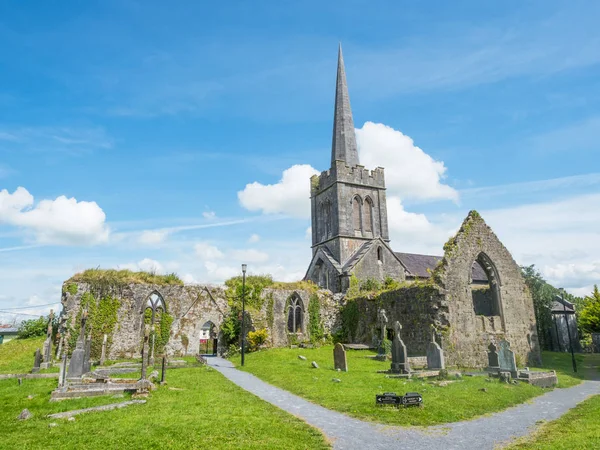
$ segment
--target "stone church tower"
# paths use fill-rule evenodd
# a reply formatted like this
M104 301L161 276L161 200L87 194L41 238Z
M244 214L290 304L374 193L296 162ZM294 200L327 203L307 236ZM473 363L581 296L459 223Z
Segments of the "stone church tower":
M405 279L406 269L398 257L390 248L387 215L384 169L379 167L371 171L360 165L342 52L340 44L338 59L331 160L331 168L311 178L312 258L305 278L334 292L343 292L349 287L349 278L353 273L359 280L374 279L381 282L388 276L401 281Z

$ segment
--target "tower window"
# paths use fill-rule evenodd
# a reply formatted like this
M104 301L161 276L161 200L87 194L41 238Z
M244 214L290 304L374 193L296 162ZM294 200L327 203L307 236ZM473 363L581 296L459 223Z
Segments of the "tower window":
M383 254L382 247L378 247L377 250L377 256L378 262L382 264L383 262Z
M366 198L363 207L363 213L364 231L367 232L371 232L373 231L372 222L372 213L373 207L372 202L370 198Z
M361 209L360 200L358 196L355 196L352 203L353 205L353 222L354 230L359 232L362 231L361 222Z

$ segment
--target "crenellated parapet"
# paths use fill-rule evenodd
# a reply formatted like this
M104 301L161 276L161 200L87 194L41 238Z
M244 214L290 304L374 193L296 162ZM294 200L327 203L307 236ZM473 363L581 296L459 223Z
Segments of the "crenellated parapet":
M385 179L384 168L378 167L372 170L367 169L361 165L349 166L343 161L337 160L331 169L324 171L319 175L314 175L311 179L311 196L317 195L318 193L323 191L335 183L340 182L374 188L381 189L385 189Z

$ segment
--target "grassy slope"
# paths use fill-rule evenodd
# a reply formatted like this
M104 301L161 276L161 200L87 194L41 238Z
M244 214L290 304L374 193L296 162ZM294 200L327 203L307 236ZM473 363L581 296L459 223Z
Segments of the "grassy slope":
M376 371L389 369L389 362L379 362L366 357L372 353L364 351L347 351L349 373L335 372L333 366L332 346L317 349L272 349L247 355L245 370L274 385L280 387L326 407L362 419L397 425L432 425L465 420L483 414L502 410L510 406L521 403L543 393L543 389L523 383L512 385L486 381L486 377L466 377L445 387L434 386L427 381L391 379ZM412 391L421 393L425 399L423 408L396 409L375 407L375 394L386 392L406 393ZM580 380L557 370L561 387L577 384ZM310 363L314 359L321 369L312 369ZM298 360L298 355L307 356L307 361ZM342 379L341 383L332 383L332 378Z
M15 339L0 345L0 373L30 373L34 363L34 357L35 351L38 347L42 351L45 336L31 339Z
M46 419L46 414L127 400L108 397L69 400L52 403L48 401L50 393L56 386L56 380L23 380L23 385L18 387L17 380L0 380L0 421L2 425L0 435L0 449L21 449L56 448L67 449L144 448L153 449L228 448L329 448L321 433L298 419L238 388L213 369L201 367L173 370L168 373L168 384L153 392L147 403L119 410L81 415L74 422ZM26 421L19 421L15 419L24 408L28 408L35 417ZM53 428L47 427L52 421L59 425ZM20 360L20 355L13 355L15 360ZM184 390L172 390L168 387L176 387Z

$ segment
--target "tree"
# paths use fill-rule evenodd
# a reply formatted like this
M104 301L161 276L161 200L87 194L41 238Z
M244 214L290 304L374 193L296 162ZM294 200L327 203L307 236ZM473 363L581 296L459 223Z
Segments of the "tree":
M560 291L545 281L540 272L536 270L535 265L529 266L521 266L522 274L533 298L534 309L536 320L538 338L541 348L547 350L551 349L552 341L550 331L552 323L551 307L554 300L554 296Z
M600 293L598 285L594 285L594 289L591 295L584 297L583 308L580 312L579 317L579 322L583 331L590 333L596 333L600 332Z
M38 319L33 319L22 321L18 329L17 339L24 339L33 337L44 336L46 335L47 331L49 317L40 316ZM53 326L54 329L54 323Z

